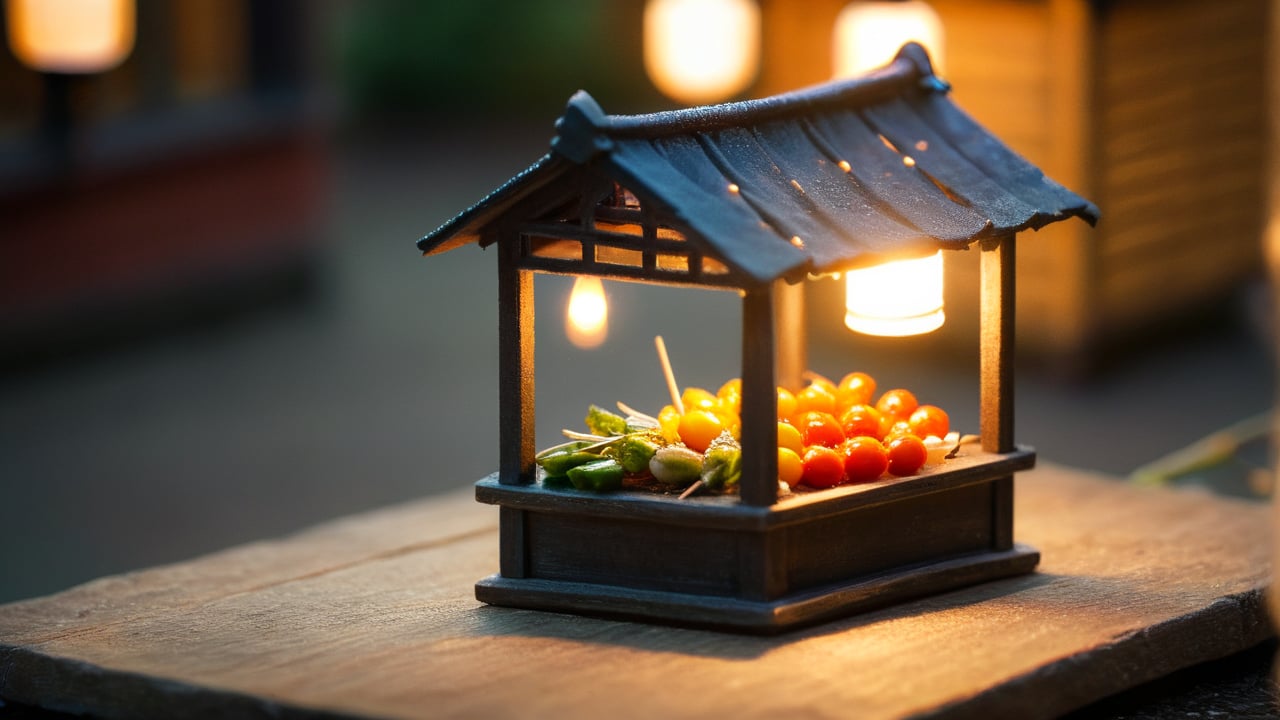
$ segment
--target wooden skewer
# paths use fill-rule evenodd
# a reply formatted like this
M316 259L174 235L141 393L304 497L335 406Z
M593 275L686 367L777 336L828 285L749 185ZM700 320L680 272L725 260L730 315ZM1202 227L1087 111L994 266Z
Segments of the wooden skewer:
M683 500L687 498L698 490L704 485L703 481L700 479L691 485L679 496L678 500Z
M963 445L973 443L978 441L981 439L979 435L964 435L959 438L957 443L953 449L945 455L945 459L952 459L958 456L959 451Z
M655 344L659 358L672 400L672 404L680 415L684 415L685 411L663 338L659 335L655 337Z

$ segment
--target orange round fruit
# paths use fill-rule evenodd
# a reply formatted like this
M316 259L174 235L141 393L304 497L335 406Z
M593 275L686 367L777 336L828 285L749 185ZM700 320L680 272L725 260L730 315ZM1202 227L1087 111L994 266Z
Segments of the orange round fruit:
M846 437L868 436L878 439L882 437L881 428L882 415L873 407L865 404L858 404L852 406L841 415L841 425Z
M939 407L931 405L920 405L911 415L908 422L914 435L921 438L932 436L943 438L949 431L949 415Z
M834 393L830 392L823 385L817 384L808 385L796 395L796 413L819 412L834 414L836 401Z
M834 396L837 390L836 384L826 377L813 371L809 371L804 374L810 385L818 385Z
M916 474L924 465L927 459L927 450L922 440L914 435L903 435L888 441L886 448L888 455L888 472L893 475L902 477Z
M891 417L887 416L882 416L881 431L881 441L886 443L892 439L899 436L912 434L911 428L909 422L905 420L895 420Z
M851 438L839 448L844 456L844 466L847 480L852 483L870 482L879 478L888 468L889 461L887 452L883 445L873 437L862 436Z
M806 449L802 459L803 465L802 483L814 488L829 488L838 485L844 481L844 464L842 455L833 449L822 446L815 446Z
M845 408L858 405L866 405L872 402L876 386L875 380L870 376L861 372L852 372L844 376L837 387L836 393L838 406Z
M827 447L836 447L844 441L845 435L839 423L830 413L812 411L801 414L798 418L797 427L806 446L820 445Z
M887 391L877 400L876 409L884 415L891 417L895 420L907 420L918 407L918 402L914 394L907 390L899 388Z

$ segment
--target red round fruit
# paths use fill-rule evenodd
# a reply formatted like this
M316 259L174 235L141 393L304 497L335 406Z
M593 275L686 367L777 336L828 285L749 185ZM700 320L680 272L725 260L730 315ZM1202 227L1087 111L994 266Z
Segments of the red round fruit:
M918 407L918 400L910 391L900 388L887 391L880 397L875 408L884 415L889 416L897 420L907 420Z
M841 417L841 424L843 432L847 438L862 436L874 437L878 439L882 437L881 430L882 415L873 407L865 404L859 404L851 406Z
M900 435L887 443L888 463L888 472L893 475L902 477L916 474L924 465L927 459L927 450L922 440L914 435Z
M939 407L931 405L921 405L910 415L909 424L913 434L921 438L932 436L942 438L949 432L949 415Z
M798 426L805 446L821 445L827 447L836 447L846 439L840 424L831 414L824 412L808 412L802 414L798 419Z
M847 480L852 483L870 482L876 480L887 470L889 462L887 451L881 443L873 437L863 436L851 438L840 447L844 458L844 467Z
M814 446L806 449L803 458L803 473L800 482L812 488L829 488L841 484L844 480L844 460L842 455L833 449L822 446Z

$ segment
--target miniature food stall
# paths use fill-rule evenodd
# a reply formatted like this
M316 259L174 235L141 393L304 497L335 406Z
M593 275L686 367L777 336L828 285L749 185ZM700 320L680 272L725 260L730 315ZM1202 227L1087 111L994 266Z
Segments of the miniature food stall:
M609 116L583 91L571 98L546 156L418 243L427 256L472 243L498 246L500 445L498 473L477 483L477 499L500 508L500 573L477 583L477 598L490 604L657 621L750 632L774 632L953 588L1034 570L1040 555L1013 540L1013 473L1034 466L1035 452L1013 443L1012 370L1015 233L1074 216L1096 223L1097 207L1046 177L955 108L922 47L908 43L890 64L866 76L758 100L637 116ZM775 304L788 283L977 245L981 254L981 448L967 446L944 462L914 474L779 496L779 413L775 357L804 334L776 322ZM739 291L743 301L739 427L732 442L741 449L731 490L682 496L627 488L593 493L594 480L565 486L539 465L534 435L533 275L541 272Z

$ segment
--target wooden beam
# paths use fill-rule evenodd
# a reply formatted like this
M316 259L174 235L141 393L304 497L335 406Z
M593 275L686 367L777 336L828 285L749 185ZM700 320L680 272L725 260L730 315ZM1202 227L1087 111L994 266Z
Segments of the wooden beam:
M535 463L534 306L533 272L519 269L522 240L518 232L509 231L498 241L499 375L499 477L502 484L529 484L535 481Z
M742 416L741 441L744 454L740 492L742 502L752 506L765 507L773 505L777 499L777 399L774 370L774 318L772 285L763 285L745 291L743 300L742 355Z

